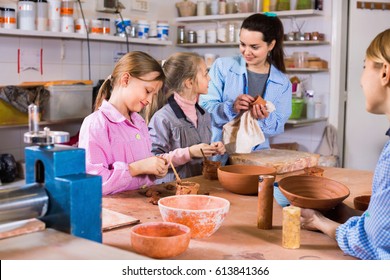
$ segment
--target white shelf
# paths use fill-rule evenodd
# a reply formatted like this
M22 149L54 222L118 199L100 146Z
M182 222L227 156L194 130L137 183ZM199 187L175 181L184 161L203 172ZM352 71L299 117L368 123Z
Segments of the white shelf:
M239 43L204 43L200 44L196 43L185 43L183 44L177 44L178 47L194 48L203 47L208 47L206 48L215 47L235 47L235 48L239 46Z
M40 129L44 127L44 126L51 125L63 124L74 123L80 123L85 119L83 118L76 118L74 119L67 119L55 121L43 121L39 122L39 125ZM0 124L0 129L16 128L20 127L20 128L24 127L28 128L28 123L24 123L22 124Z
M0 28L0 35L15 36L30 37L51 38L60 39L87 40L87 34L71 33L54 32L46 31L38 31L32 30L32 31L16 29L6 29ZM129 43L133 44L154 45L159 45L163 46L172 45L172 41L165 41L149 39L145 39L133 38L129 37L128 39ZM117 36L109 35L89 34L89 40L94 41L117 42L126 43L126 38Z
M324 117L320 118L310 119L291 119L287 120L286 124L293 127L297 127L310 125L314 123L320 122L327 121L328 118Z
M313 41L315 40L310 41L306 40L308 41L284 41L284 45L287 46L310 46L323 45L327 45L331 44L327 41Z
M197 22L214 21L237 20L243 20L254 13L235 13L237 14L214 15L199 16L181 17L176 18L176 22ZM277 11L273 11L277 16L282 17L288 17L311 16L318 16L323 15L322 11L311 9L306 10L299 10Z
M310 73L323 72L327 72L330 70L328 69L324 69L308 68L287 68L286 71L292 73Z

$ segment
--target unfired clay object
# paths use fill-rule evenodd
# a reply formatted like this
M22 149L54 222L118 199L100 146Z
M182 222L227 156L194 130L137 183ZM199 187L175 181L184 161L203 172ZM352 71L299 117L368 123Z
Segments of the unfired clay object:
M252 105L266 105L266 101L260 96L257 96L255 100L250 104Z
M179 181L181 182L176 182L176 195L181 195L194 194L194 195L198 194L199 188L200 188L200 184L195 182L187 181Z
M176 256L184 252L188 247L190 240L190 229L186 226L174 223L158 222L148 222L150 223L145 223L134 226L131 230L131 243L134 250L138 253L149 257L161 259L162 258L168 258Z
M220 183L225 189L230 191L234 193L247 195L256 194L258 193L258 183L259 175L276 175L276 169L272 167L263 166L247 165L229 165L218 168L218 179Z
M172 196L161 198L158 202L159 208L163 221L178 223L188 226L191 230L191 238L205 238L210 236L217 231L222 224L229 210L230 204L228 200L219 197L203 195L181 195L179 196Z
M203 162L203 166L202 173L204 178L211 180L216 180L218 179L218 175L217 171L220 166L221 166L221 162L220 161L216 161L204 160Z
M354 208L358 210L363 211L367 210L368 206L370 201L371 195L362 195L354 198Z
M306 175L314 176L318 176L322 177L324 172L324 169L320 168L321 167L317 167L313 166L315 167L308 167L304 168L304 171Z
M347 186L341 183L324 177L301 175L291 176L283 178L279 182L279 189L292 205L304 208L323 210L328 210L333 208L336 206L349 196L350 192Z

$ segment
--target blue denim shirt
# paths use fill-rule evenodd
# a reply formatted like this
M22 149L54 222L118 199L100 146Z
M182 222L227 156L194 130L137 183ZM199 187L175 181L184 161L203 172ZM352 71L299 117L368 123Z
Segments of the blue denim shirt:
M372 194L368 209L359 217L352 217L345 223L339 226L336 231L336 239L341 250L345 253L361 259L383 259L390 260L390 139L385 145L378 161L374 174L372 188Z
M239 95L244 93L244 89L245 85L244 81L247 76L246 62L241 56L218 58L211 67L209 74L211 78L209 85L208 95L200 95L199 104L211 114L212 118L212 142L217 141L222 141L222 127L238 115L233 111L233 103ZM264 99L271 102L275 105L276 110L266 118L258 121L259 125L263 132L266 139L264 143L253 147L253 150L265 149L269 148L269 138L284 132L284 125L290 116L292 109L291 98L292 100L292 87L288 77L272 65L269 77L267 81Z

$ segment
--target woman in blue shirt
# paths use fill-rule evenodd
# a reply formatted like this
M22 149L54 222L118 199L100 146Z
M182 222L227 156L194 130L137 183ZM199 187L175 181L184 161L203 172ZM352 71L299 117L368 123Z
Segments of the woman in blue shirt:
M200 96L200 105L212 114L212 142L222 141L222 127L244 111L251 110L252 116L256 119L265 136L265 142L252 148L252 150L269 149L269 138L284 132L284 126L291 113L292 88L289 79L285 74L286 70L284 63L283 41L284 31L282 22L273 14L267 13L265 14L253 14L243 21L240 32L240 49L241 55L234 57L228 57L218 58L211 67L209 74L211 79L208 94ZM275 111L269 113L265 105L250 105L258 94L275 105Z
M372 194L368 208L365 212L361 215L344 206L345 213L347 210L354 216L348 219L344 224L340 224L329 219L323 216L320 212L309 209L302 209L301 217L302 227L311 230L320 230L336 240L342 251L352 256L362 259L390 259L390 148L390 139L385 145L379 158L374 174L372 188ZM364 64L364 69L361 78L361 84L366 100L366 110L374 114L385 114L390 121L390 28L377 35L371 43L366 52L366 58ZM390 128L386 134L390 137Z

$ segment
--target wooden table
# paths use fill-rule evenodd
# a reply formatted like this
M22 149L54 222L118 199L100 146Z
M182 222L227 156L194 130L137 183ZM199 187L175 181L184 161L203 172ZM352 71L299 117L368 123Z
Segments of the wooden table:
M301 232L301 247L297 249L286 249L281 246L282 240L282 209L274 200L273 215L273 230L257 230L257 196L248 196L233 194L223 189L217 181L207 180L200 176L187 179L201 184L200 193L208 193L215 196L222 197L231 201L230 210L224 222L218 231L208 238L202 239L192 239L188 249L182 254L174 258L183 260L190 259L194 260L209 259L221 260L228 259L242 259L249 260L254 259L281 260L290 259L294 260L305 259L320 259L333 260L354 258L343 254L335 241L322 233L303 230ZM110 196L103 197L103 207L136 217L142 222L162 221L158 207L148 202L148 198L144 194L145 190L137 190ZM343 202L349 206L353 207L353 198L358 195L371 193L372 172L338 168L325 168L324 176L342 182L350 188L351 195ZM130 227L110 231L103 234L103 243L112 246L126 250L132 251L130 240ZM162 196L174 194L167 190L164 185L152 186L163 192ZM279 176L275 179L279 180L283 176Z

